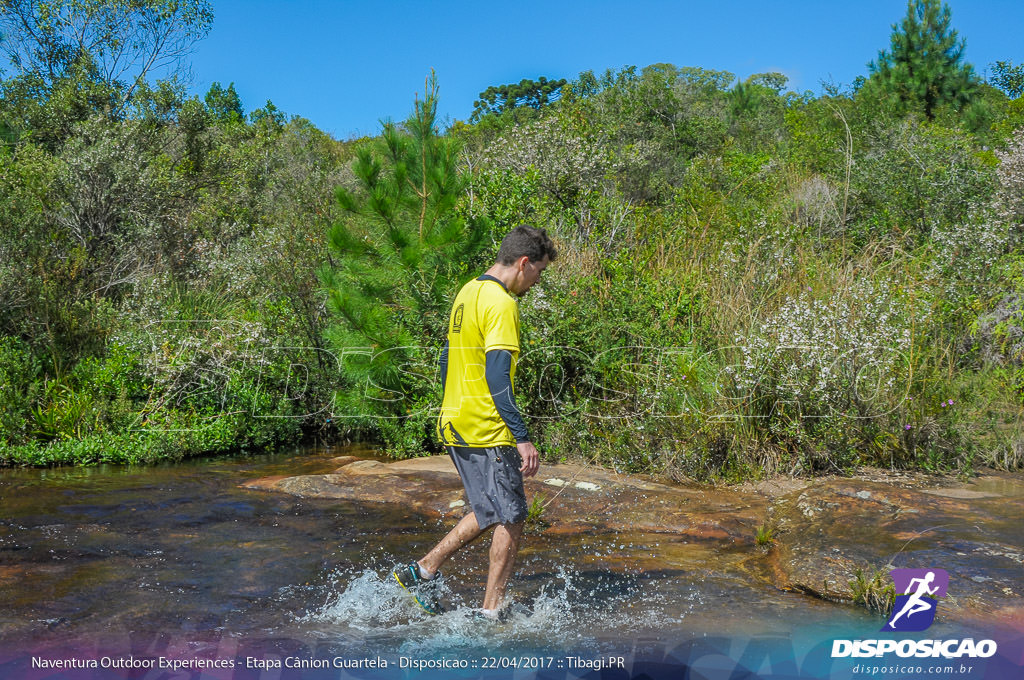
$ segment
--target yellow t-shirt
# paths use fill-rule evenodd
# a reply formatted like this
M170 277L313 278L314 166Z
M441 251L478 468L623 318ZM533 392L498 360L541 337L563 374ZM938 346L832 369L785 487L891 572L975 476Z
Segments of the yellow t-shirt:
M515 439L497 411L485 377L486 351L503 348L513 354L510 375L513 385L519 349L519 319L517 302L501 283L492 279L476 279L467 283L456 296L450 317L448 332L448 361L443 403L438 423L438 437L447 446L490 447L502 445L515 445Z

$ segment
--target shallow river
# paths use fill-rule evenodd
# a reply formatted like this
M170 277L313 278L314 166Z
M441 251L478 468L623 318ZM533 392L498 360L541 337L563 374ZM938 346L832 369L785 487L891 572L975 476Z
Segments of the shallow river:
M0 678L62 677L418 677L415 664L467 663L465 670L431 670L440 677L535 676L580 677L605 665L604 677L633 677L681 660L691 668L752 669L796 677L852 677L849 663L835 667L828 655L832 639L876 635L882 621L861 610L753 584L748 571L760 568L751 548L687 542L664 536L622 534L567 538L527 533L512 587L523 609L503 624L482 623L468 614L481 595L486 565L486 543L468 547L447 566L445 600L451 611L439 617L424 616L387 577L392 564L423 554L445 529L397 506L308 499L238 487L247 480L272 475L313 474L332 470L331 457L372 452L335 446L246 459L219 459L143 468L111 467L0 472ZM230 669L148 668L142 659L234 659ZM109 668L40 670L38 659L105 659ZM646 570L645 556L675 554L679 569ZM344 669L344 664L379 657L390 663L387 668ZM928 634L948 634L937 624ZM132 671L115 666L142 663Z

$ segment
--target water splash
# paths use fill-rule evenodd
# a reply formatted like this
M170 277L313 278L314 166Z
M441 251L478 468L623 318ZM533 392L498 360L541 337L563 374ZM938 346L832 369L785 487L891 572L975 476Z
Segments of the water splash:
M367 569L354 573L334 572L325 604L300 619L297 623L317 628L321 634L338 642L360 637L366 643L375 640L400 653L414 655L443 650L455 652L487 651L493 653L506 649L548 650L567 647L597 649L613 646L614 640L599 640L597 631L617 631L618 635L651 631L681 621L677 600L667 597L657 583L631 575L607 572L582 572L563 566L535 592L515 594L506 619L498 622L481 619L474 608L442 584L442 600L450 610L435 617L422 611L386 572Z
M372 632L408 623L409 619L422 618L429 616L417 608L408 595L386 575L386 579L372 569L366 569L352 579L338 592L337 587L345 576L337 571L332 577L333 584L326 605L304 617L308 622L339 623L363 632Z

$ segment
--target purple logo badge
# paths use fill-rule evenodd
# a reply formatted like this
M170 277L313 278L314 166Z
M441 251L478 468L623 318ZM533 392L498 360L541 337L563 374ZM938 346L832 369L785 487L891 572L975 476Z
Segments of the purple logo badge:
M895 583L896 596L891 617L881 631L917 632L925 630L933 623L937 604L937 598L946 596L948 587L949 576L947 572L938 568L916 569L902 568L889 571Z

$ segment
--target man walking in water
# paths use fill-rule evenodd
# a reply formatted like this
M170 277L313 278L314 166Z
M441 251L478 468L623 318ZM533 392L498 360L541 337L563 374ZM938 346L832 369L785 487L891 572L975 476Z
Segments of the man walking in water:
M395 568L392 575L402 587L410 591L424 610L433 615L443 611L438 601L439 569L454 553L494 526L486 589L480 613L496 620L504 602L507 583L512 572L527 512L523 478L536 475L540 458L514 400L514 381L519 349L519 316L515 296L522 297L538 280L545 268L558 254L545 230L522 224L504 236L495 263L483 275L467 283L456 296L449 319L447 342L441 354L441 371L444 394L437 432L458 470L471 510L440 542L421 559Z

